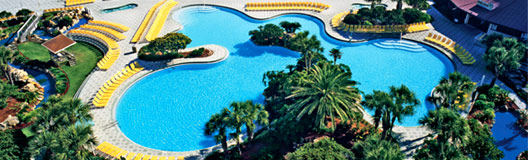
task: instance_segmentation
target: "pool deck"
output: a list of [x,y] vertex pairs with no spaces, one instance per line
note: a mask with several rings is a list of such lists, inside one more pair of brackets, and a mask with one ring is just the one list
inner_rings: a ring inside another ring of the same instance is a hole
[[[134,45],[129,43],[147,12],[157,0],[117,0],[105,1],[97,0],[96,3],[86,4],[85,7],[91,10],[92,16],[97,20],[105,20],[119,23],[132,28],[123,34],[128,38],[118,43],[123,53],[108,71],[94,70],[85,80],[75,97],[79,98],[84,102],[89,103],[99,88],[113,75],[130,63],[137,60],[137,55],[131,52],[133,46],[139,48],[145,44]],[[147,69],[136,74],[120,86],[112,98],[109,106],[102,109],[93,109],[91,113],[94,117],[94,132],[99,142],[107,141],[131,152],[141,153],[151,155],[174,156],[185,156],[190,159],[201,159],[206,152],[197,151],[183,152],[171,152],[152,149],[141,146],[131,141],[120,131],[115,118],[115,111],[118,98],[131,84],[142,77],[165,67],[182,63],[191,63],[174,60],[169,62],[160,62],[156,63],[140,61]],[[435,29],[425,32],[405,34],[403,38],[417,41],[428,44],[422,40],[428,32],[440,33],[456,41],[473,54],[477,61],[474,65],[468,66],[462,65],[458,59],[452,59],[458,71],[470,76],[473,81],[480,81],[483,75],[487,76],[484,83],[489,83],[493,75],[485,69],[485,62],[481,60],[485,49],[476,45],[473,39],[480,31],[467,25],[455,24],[448,20],[433,8],[426,11],[434,17],[435,21],[431,24]],[[266,19],[286,14],[305,14],[313,16],[321,20],[324,24],[326,33],[338,40],[355,42],[361,40],[354,37],[350,40],[348,35],[343,35],[339,33],[330,26],[330,21],[335,14],[349,10],[352,3],[369,3],[361,0],[344,1],[340,0],[331,0],[323,2],[332,6],[328,10],[319,13],[308,11],[259,11],[245,12],[244,7],[245,3],[251,1],[227,0],[177,0],[181,3],[173,8],[172,12],[186,6],[199,5],[213,5],[231,8],[239,11],[253,18],[260,19]],[[396,126],[393,131],[402,136],[402,149],[407,155],[411,155],[422,143],[425,136],[432,132],[424,127],[406,127]],[[21,8],[27,8],[40,13],[44,9],[64,7],[64,1],[48,0],[28,0],[22,1],[0,0],[0,10],[6,10],[14,13]],[[216,62],[226,58],[229,53],[225,48],[214,45],[207,46],[219,51],[201,62]],[[109,13],[101,13],[99,10],[123,5],[133,3],[139,4],[137,8]],[[177,30],[182,27],[178,22],[169,17],[160,35]],[[389,9],[395,8],[395,2],[386,0],[381,2],[387,4]],[[526,107],[525,103],[515,98],[517,105],[522,108]],[[497,84],[506,89],[511,90],[498,80]],[[365,119],[372,123],[371,117],[366,113]],[[451,54],[443,50],[439,49],[449,56]],[[263,2],[263,0],[256,0],[250,2]],[[269,0],[267,3],[280,0]],[[510,96],[516,97],[515,93]]]

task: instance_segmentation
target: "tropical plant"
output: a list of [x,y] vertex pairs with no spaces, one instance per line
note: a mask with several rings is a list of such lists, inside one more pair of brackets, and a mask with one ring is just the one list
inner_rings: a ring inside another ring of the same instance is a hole
[[453,109],[466,109],[467,105],[471,99],[471,95],[475,89],[476,85],[469,77],[459,72],[454,72],[449,74],[448,78],[443,77],[440,81],[438,85],[434,89],[432,95],[429,99],[431,101],[438,107],[443,107]]
[[243,118],[244,123],[246,126],[248,141],[251,141],[253,138],[254,131],[256,128],[256,124],[263,126],[267,126],[269,122],[268,117],[269,117],[268,113],[264,108],[264,106],[260,104],[256,104],[251,101],[247,100],[249,101],[244,102],[244,109],[245,115]]
[[492,46],[488,49],[487,49],[486,53],[483,58],[488,63],[488,67],[492,69],[492,72],[496,75],[493,79],[490,84],[490,88],[494,86],[497,78],[502,75],[512,70],[518,69],[521,65],[520,66],[520,61],[526,52],[527,48],[523,43],[519,42],[515,39],[511,38],[505,38],[501,40],[495,40]]
[[304,115],[315,116],[315,124],[321,129],[325,129],[327,120],[329,117],[331,124],[331,130],[335,130],[335,118],[345,121],[350,119],[349,113],[360,110],[362,109],[359,103],[361,98],[358,89],[354,87],[358,82],[351,80],[351,73],[327,62],[322,61],[309,70],[306,78],[300,80],[303,85],[294,87],[291,95],[286,98],[294,98],[296,102],[291,106],[300,113],[296,116],[299,121]]
[[474,119],[469,119],[468,123],[471,129],[471,136],[468,136],[468,138],[464,144],[465,144],[462,148],[462,152],[469,157],[476,159],[480,159],[499,160],[505,157],[502,151],[498,149],[494,139],[487,125],[481,125],[478,121]]
[[458,114],[458,112],[442,107],[435,110],[428,112],[427,116],[419,120],[419,123],[424,126],[426,126],[438,135],[437,140],[441,142],[450,142],[454,144],[458,144],[463,142],[470,134],[469,127],[467,121]]
[[15,140],[13,134],[13,130],[7,130],[5,131],[0,131],[0,140],[1,138],[0,145],[0,159],[5,160],[14,159],[18,159],[20,154],[19,147],[15,142]]
[[402,7],[404,0],[391,0],[392,2],[396,2],[397,3],[396,6],[396,10],[401,10],[402,8]]
[[334,59],[334,66],[336,63],[337,59],[341,59],[342,55],[342,53],[339,49],[333,48],[330,50],[330,57],[331,55]]
[[213,137],[217,143],[221,142],[224,153],[224,155],[227,159],[228,154],[227,153],[228,148],[227,143],[227,137],[226,133],[231,124],[230,123],[230,113],[229,109],[225,108],[219,113],[215,113],[217,114],[212,115],[208,122],[205,125],[204,135],[210,136],[216,133],[218,134]]
[[491,48],[496,40],[502,41],[504,38],[505,37],[501,34],[495,33],[491,33],[493,34],[490,34],[484,37],[481,41],[481,43],[485,45],[487,48],[487,49]]
[[376,4],[381,3],[382,0],[366,0],[364,1],[371,2],[371,6],[370,9],[374,9]]
[[301,57],[304,61],[304,69],[310,69],[312,65],[313,64],[317,62],[312,61],[315,59],[318,59],[321,54],[324,50],[325,49],[321,47],[321,43],[314,34],[312,36],[308,38],[309,32],[307,31],[303,31],[305,32],[300,32],[293,38],[289,40],[287,48],[297,51],[301,52],[302,57]]
[[88,150],[95,145],[95,138],[92,136],[93,132],[91,129],[91,125],[70,125],[68,126],[60,126],[54,131],[46,131],[38,134],[30,140],[28,150],[32,156],[42,156],[43,159],[64,159],[62,160],[71,159],[86,159],[93,154]]
[[263,26],[259,26],[257,30],[253,30],[249,31],[249,35],[252,37],[250,38],[255,44],[262,45],[280,45],[281,40],[284,36],[284,30],[280,27],[274,24],[267,24]]
[[293,22],[283,21],[278,24],[288,33],[293,33],[297,30],[301,28],[301,24],[297,22]]
[[14,81],[11,75],[11,67],[8,65],[13,62],[15,54],[14,51],[4,47],[5,46],[0,46],[0,65],[2,72],[3,70],[4,75],[12,85],[14,85]]
[[418,149],[414,155],[413,158],[417,160],[429,160],[433,159],[438,160],[468,160],[469,158],[464,155],[460,150],[459,148],[447,141],[442,141],[435,139],[428,139],[430,140],[425,140],[424,143],[421,148]]
[[398,144],[387,140],[383,140],[379,134],[370,134],[366,140],[357,142],[352,149],[356,153],[355,157],[356,159],[377,160],[403,160],[405,155],[401,152],[400,147]]
[[313,143],[307,143],[302,146],[295,151],[286,155],[287,159],[290,160],[327,160],[331,159],[336,160],[346,160],[350,159],[355,156],[351,151],[329,138],[325,138]]
[[247,118],[246,113],[246,107],[244,103],[245,102],[234,102],[230,104],[231,111],[229,117],[229,127],[231,127],[235,129],[235,131],[231,133],[230,134],[231,138],[234,138],[236,141],[236,145],[238,152],[239,155],[243,154],[242,153],[240,143],[240,136],[242,133],[241,127],[245,124]]
[[419,9],[424,10],[429,8],[430,7],[428,3],[427,4],[427,0],[405,0],[405,4],[406,3],[416,9]]
[[163,60],[184,57],[177,52],[181,49],[185,49],[187,45],[193,41],[188,37],[181,33],[169,33],[163,37],[157,38],[152,41],[147,45],[141,48],[138,54],[138,58],[144,60],[148,60],[152,61],[157,60]]

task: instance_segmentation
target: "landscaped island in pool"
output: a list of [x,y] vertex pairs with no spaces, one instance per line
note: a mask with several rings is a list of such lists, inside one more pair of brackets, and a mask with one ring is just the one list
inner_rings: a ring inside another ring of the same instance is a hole
[[313,17],[302,15],[287,15],[267,20],[254,20],[238,12],[223,8],[208,9],[202,13],[203,7],[190,7],[182,9],[174,14],[173,18],[184,25],[182,32],[193,40],[189,47],[193,47],[208,44],[216,44],[226,47],[230,52],[230,57],[224,61],[216,64],[196,64],[173,67],[156,72],[143,78],[128,88],[117,104],[116,117],[122,132],[134,142],[146,147],[170,151],[190,151],[214,146],[215,142],[213,138],[204,136],[203,131],[204,125],[209,119],[212,114],[216,113],[234,101],[252,100],[260,103],[264,101],[262,94],[265,87],[262,81],[263,74],[267,71],[274,70],[283,70],[289,64],[295,64],[300,54],[280,47],[256,46],[249,40],[248,32],[267,23],[277,24],[282,21],[294,21],[302,24],[301,31],[307,30],[318,37],[326,51],[324,54],[329,58],[328,51],[332,48],[338,48],[344,53],[342,58],[337,61],[350,66],[353,74],[352,79],[360,82],[359,89],[365,93],[372,93],[372,90],[388,90],[388,86],[405,84],[416,93],[422,104],[416,111],[414,116],[406,117],[404,121],[397,125],[410,126],[417,126],[420,118],[425,116],[428,110],[434,107],[424,100],[441,78],[454,70],[453,64],[441,53],[427,46],[408,41],[399,41],[395,39],[381,39],[358,44],[345,43],[331,38],[324,33],[323,23]]

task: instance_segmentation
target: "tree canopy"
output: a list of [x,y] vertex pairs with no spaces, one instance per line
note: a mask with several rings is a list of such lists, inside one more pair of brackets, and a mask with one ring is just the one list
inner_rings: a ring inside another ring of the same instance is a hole
[[286,156],[288,160],[332,160],[330,159],[337,160],[346,160],[351,159],[354,155],[352,152],[329,138],[325,138],[313,143],[307,143],[300,147],[294,152],[290,153]]

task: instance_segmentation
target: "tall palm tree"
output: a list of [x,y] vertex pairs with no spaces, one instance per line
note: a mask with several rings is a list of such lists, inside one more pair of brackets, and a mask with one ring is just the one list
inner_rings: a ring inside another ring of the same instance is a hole
[[330,57],[331,55],[334,59],[334,66],[336,63],[337,59],[341,59],[342,55],[342,53],[339,49],[333,48],[330,50]]
[[462,142],[470,133],[469,126],[466,120],[459,115],[458,112],[445,108],[438,108],[435,110],[428,112],[427,116],[419,120],[420,124],[427,127],[432,130],[438,135],[437,139],[441,142],[445,142],[449,141],[454,144],[458,144]]
[[372,94],[365,95],[365,100],[361,103],[366,107],[375,111],[374,117],[375,128],[377,128],[380,121],[382,124],[382,139],[388,139],[391,137],[392,129],[397,119],[400,124],[403,117],[414,114],[414,107],[420,104],[419,100],[416,98],[414,93],[408,88],[404,85],[399,87],[391,86],[389,93],[374,90]]
[[391,125],[389,133],[392,133],[392,129],[396,120],[401,123],[401,119],[402,121],[404,116],[409,116],[414,114],[414,108],[420,104],[420,102],[416,97],[414,93],[409,88],[404,85],[402,85],[399,87],[391,86],[390,89],[390,93],[389,93],[392,99],[394,104],[395,104],[391,114],[392,114]]
[[470,96],[476,87],[476,84],[467,76],[459,72],[454,72],[449,74],[448,78],[445,77],[440,80],[439,85],[434,88],[432,95],[430,99],[437,107],[444,107],[454,109],[458,108],[463,110],[470,100]]
[[297,30],[301,28],[301,24],[297,22],[293,22],[283,21],[278,24],[288,33],[293,33]]
[[292,38],[291,42],[289,44],[291,49],[301,52],[302,57],[300,57],[304,59],[304,68],[306,69],[310,69],[313,62],[312,61],[314,57],[322,52],[323,52],[324,48],[321,47],[321,42],[317,39],[315,35],[313,35],[310,37],[308,37],[309,33],[308,31],[302,31],[304,32],[299,32],[296,37]]
[[239,155],[241,155],[240,138],[241,133],[242,135],[241,127],[245,124],[247,117],[245,103],[243,102],[234,102],[230,104],[231,111],[229,117],[229,123],[230,127],[234,128],[235,130],[234,132],[230,133],[231,138],[233,138],[236,140],[236,144],[238,151]]
[[33,156],[42,155],[44,159],[61,159],[65,160],[70,159],[87,159],[91,154],[88,149],[93,147],[95,144],[95,139],[92,135],[91,125],[72,125],[68,126],[63,126],[59,127],[56,131],[47,131],[37,135],[30,140],[28,150]]
[[245,111],[245,115],[243,118],[244,124],[245,122],[248,137],[248,141],[251,141],[253,138],[254,131],[256,128],[256,124],[261,125],[268,125],[269,121],[268,119],[269,115],[267,111],[265,110],[263,105],[259,104],[256,104],[249,100],[245,102],[244,103]]
[[520,61],[526,52],[527,48],[524,44],[512,38],[505,38],[501,40],[495,40],[493,44],[486,52],[483,58],[487,62],[489,67],[493,69],[495,76],[490,84],[490,88],[494,86],[497,78],[502,75],[512,70],[518,69],[521,65],[520,66]]
[[218,143],[221,142],[222,146],[226,159],[228,155],[227,152],[228,148],[227,143],[227,136],[226,134],[227,130],[230,126],[230,113],[229,109],[225,108],[221,111],[222,112],[212,115],[208,122],[205,125],[204,135],[210,136],[217,132],[217,135],[214,136],[215,141]]
[[294,87],[290,95],[285,98],[294,98],[295,101],[292,107],[299,112],[296,119],[299,120],[306,115],[315,116],[316,125],[321,129],[327,128],[326,127],[327,118],[329,118],[331,123],[331,130],[335,130],[335,118],[345,121],[350,119],[350,113],[361,109],[360,102],[361,97],[357,88],[353,87],[358,83],[349,79],[351,79],[351,73],[347,73],[335,66],[325,61],[321,61],[309,71],[307,78],[302,80],[303,85]]
[[14,84],[14,82],[12,78],[9,63],[13,63],[14,58],[13,58],[15,54],[14,51],[4,47],[5,46],[0,46],[0,65],[3,72],[5,76],[13,86]]

